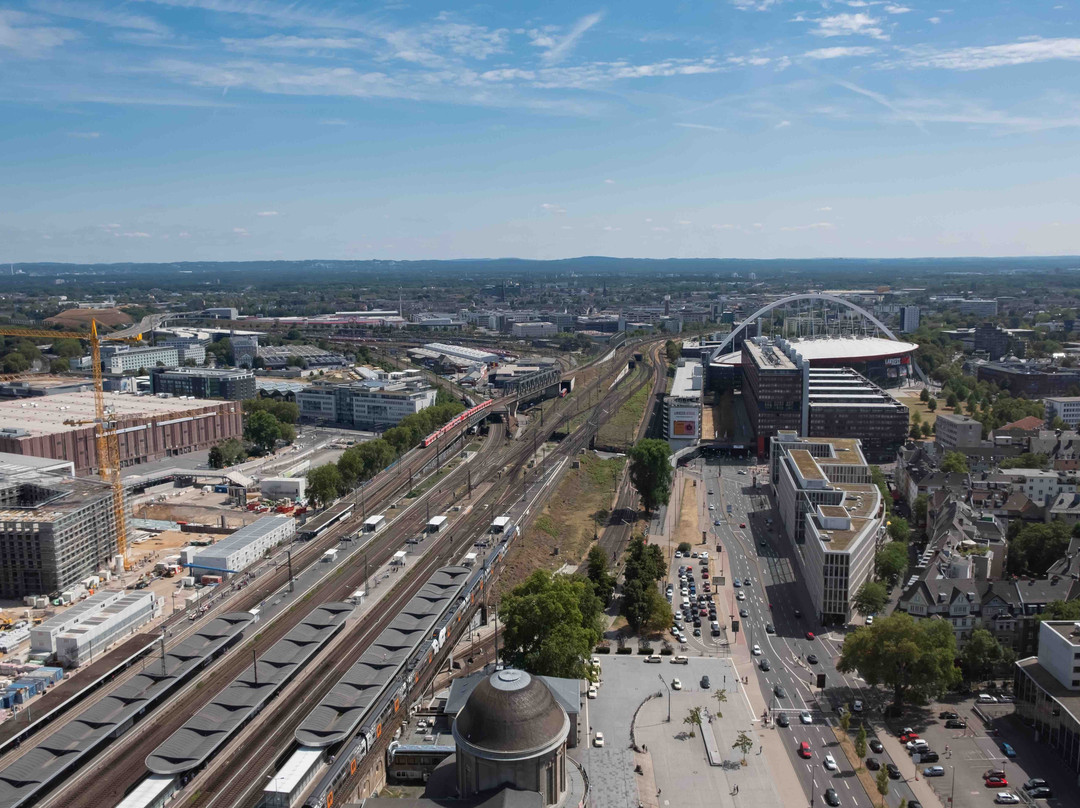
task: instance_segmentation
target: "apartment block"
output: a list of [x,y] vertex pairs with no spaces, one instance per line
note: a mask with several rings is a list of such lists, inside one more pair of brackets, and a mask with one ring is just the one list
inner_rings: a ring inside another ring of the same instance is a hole
[[982,438],[982,424],[971,417],[953,413],[944,413],[937,416],[935,441],[943,451],[951,451],[965,447],[974,447],[980,445]]
[[385,429],[394,426],[405,417],[435,404],[436,392],[426,381],[418,380],[389,382],[371,380],[349,384],[316,384],[295,394],[302,418],[366,429]]

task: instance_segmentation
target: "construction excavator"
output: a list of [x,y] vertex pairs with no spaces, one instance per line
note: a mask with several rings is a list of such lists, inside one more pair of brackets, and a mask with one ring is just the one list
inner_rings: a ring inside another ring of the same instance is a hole
[[95,421],[65,421],[70,425],[95,424],[96,450],[99,476],[112,487],[112,506],[117,534],[117,553],[123,558],[124,570],[131,570],[127,557],[127,526],[123,487],[121,476],[117,430],[117,422],[105,405],[101,351],[101,342],[116,342],[137,343],[142,341],[142,333],[130,330],[99,336],[96,321],[91,321],[90,333],[0,326],[0,336],[7,336],[55,340],[68,338],[89,342],[91,349],[95,411]]

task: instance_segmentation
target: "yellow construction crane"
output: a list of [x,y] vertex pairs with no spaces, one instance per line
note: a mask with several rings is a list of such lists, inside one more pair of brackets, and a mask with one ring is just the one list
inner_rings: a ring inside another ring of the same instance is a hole
[[121,333],[102,336],[98,334],[96,321],[92,320],[89,334],[81,332],[69,332],[39,329],[0,327],[0,336],[43,338],[52,340],[69,338],[90,342],[93,373],[95,409],[96,448],[100,477],[110,484],[112,492],[112,504],[117,533],[118,554],[124,558],[125,569],[129,568],[126,559],[127,530],[123,486],[120,472],[119,449],[116,422],[105,409],[100,347],[102,341],[125,342],[138,342],[142,340],[142,333],[131,333],[131,328]]

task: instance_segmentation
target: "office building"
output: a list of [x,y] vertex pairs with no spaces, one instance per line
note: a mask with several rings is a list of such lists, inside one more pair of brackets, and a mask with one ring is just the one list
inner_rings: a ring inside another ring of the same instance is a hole
[[198,552],[189,567],[193,575],[211,574],[226,577],[241,572],[264,556],[267,551],[286,541],[291,541],[296,531],[296,522],[291,516],[271,515],[263,517],[231,534],[225,539]]
[[117,552],[117,536],[111,489],[102,481],[91,478],[79,478],[24,468],[20,470],[9,467],[0,474],[0,598],[20,598],[30,595],[45,595],[74,588],[82,580],[111,563]]
[[[240,406],[231,402],[196,401],[105,393],[105,406],[117,419],[120,465],[124,467],[150,462],[166,457],[205,450],[225,439],[242,436],[242,414]],[[98,468],[96,441],[94,396],[92,392],[53,395],[26,401],[0,402],[0,451],[73,462],[79,475],[96,472]]]
[[774,482],[779,515],[787,538],[792,542],[801,577],[805,580],[819,620],[824,624],[846,624],[851,618],[851,599],[862,584],[872,576],[875,551],[884,536],[883,521],[884,507],[879,489],[874,485],[858,439],[800,438],[794,432],[784,432],[770,439],[770,472]]
[[968,416],[952,413],[942,413],[937,416],[935,441],[943,451],[951,451],[962,448],[979,446],[982,439],[982,424]]
[[543,321],[529,321],[527,322],[516,322],[512,324],[511,329],[512,336],[523,338],[538,338],[553,337],[557,335],[559,331],[558,327],[554,323]]
[[307,478],[303,476],[299,477],[275,477],[263,478],[259,484],[260,492],[263,498],[271,500],[282,499],[289,499],[296,500],[303,499],[306,495]]
[[997,315],[998,311],[998,305],[996,299],[963,299],[958,301],[957,305],[960,313],[966,315],[989,316]]
[[1046,424],[1050,425],[1055,418],[1061,418],[1069,428],[1080,424],[1080,397],[1049,397],[1043,399],[1045,410]]
[[979,325],[974,329],[972,346],[974,351],[985,353],[991,361],[997,361],[1009,353],[1011,336],[1008,331],[992,323],[987,322]]
[[259,335],[235,335],[230,338],[230,342],[232,355],[231,360],[236,367],[253,368],[255,358],[259,355]]
[[256,382],[254,372],[244,369],[216,369],[181,367],[172,370],[157,368],[151,372],[151,392],[156,395],[181,396],[192,396],[196,398],[221,399],[239,401],[256,398]]
[[1044,620],[1039,625],[1038,655],[1017,661],[1014,678],[1015,711],[1018,718],[1035,733],[1035,737],[1042,746],[1052,749],[1063,759],[1070,772],[1080,777],[1080,624],[1074,621]]
[[191,337],[169,338],[158,342],[158,347],[171,347],[177,349],[179,362],[183,364],[189,361],[200,365],[204,363],[206,357],[205,344],[203,340]]
[[435,404],[436,392],[424,379],[389,381],[370,380],[348,384],[315,384],[295,394],[301,418],[363,429],[386,429],[395,425],[403,418]]
[[800,357],[799,365],[780,346],[762,338],[752,338],[744,341],[742,350],[743,396],[752,431],[758,442],[758,453],[763,454],[767,439],[779,432],[790,430],[799,431],[803,426],[803,404],[808,392],[808,368]]
[[134,347],[102,345],[101,352],[103,371],[112,374],[120,374],[130,372],[147,372],[155,367],[176,368],[179,363],[179,354],[177,348],[168,346],[148,347]]
[[1066,368],[1020,361],[1003,362],[988,362],[978,365],[976,373],[977,380],[995,384],[1001,388],[1007,390],[1013,397],[1039,398],[1067,396],[1080,389],[1080,369]]
[[701,432],[703,376],[703,367],[701,361],[692,359],[680,359],[675,371],[672,389],[664,401],[664,419],[665,437],[675,451],[698,442]]
[[106,652],[109,646],[135,632],[141,627],[161,614],[164,600],[148,589],[124,594],[113,602],[58,635],[55,639],[55,653],[58,663],[67,669],[78,668]]
[[205,317],[217,319],[235,320],[238,319],[238,309],[234,307],[212,307],[204,310],[202,313]]
[[901,331],[905,333],[912,333],[918,329],[920,321],[920,310],[918,306],[914,305],[902,306],[900,313],[901,325]]

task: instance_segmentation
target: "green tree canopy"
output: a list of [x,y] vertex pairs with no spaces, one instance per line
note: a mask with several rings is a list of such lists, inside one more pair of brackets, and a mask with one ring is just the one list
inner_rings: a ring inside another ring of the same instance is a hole
[[281,435],[278,420],[268,412],[262,411],[256,411],[246,417],[244,425],[244,438],[264,453],[272,450]]
[[888,542],[878,554],[876,560],[877,576],[888,585],[894,585],[906,572],[908,564],[908,544],[901,542]]
[[997,666],[1003,659],[1003,650],[1000,644],[987,629],[978,628],[973,630],[971,635],[965,643],[959,654],[959,664],[965,681],[969,683],[975,683],[983,681],[990,677]]
[[296,403],[284,401],[278,401],[271,398],[264,399],[248,399],[243,402],[242,407],[245,415],[261,411],[269,413],[282,423],[295,424],[299,418],[299,408]]
[[905,518],[895,515],[889,516],[887,531],[891,539],[898,542],[907,542],[910,537],[910,526]]
[[888,588],[882,583],[868,580],[862,584],[853,597],[851,603],[854,610],[864,615],[875,614],[882,611],[888,601]]
[[1026,452],[1018,456],[1002,460],[1000,464],[1001,469],[1023,468],[1026,469],[1045,469],[1049,467],[1050,463],[1049,457],[1043,453],[1038,453]]
[[598,544],[594,544],[589,551],[587,558],[587,578],[592,583],[594,592],[602,603],[607,604],[610,600],[615,583],[614,577],[609,573],[607,554]]
[[1080,600],[1065,601],[1057,600],[1049,603],[1041,614],[1036,616],[1036,620],[1080,620]]
[[873,484],[878,488],[885,506],[886,512],[891,514],[893,506],[893,499],[884,473],[879,466],[873,465],[870,468]]
[[925,524],[927,519],[929,499],[927,493],[917,495],[912,510],[917,524]]
[[846,638],[837,667],[839,671],[846,673],[857,671],[868,683],[892,688],[894,705],[901,708],[909,699],[920,700],[935,696],[959,682],[959,670],[955,667],[956,643],[951,623],[939,620],[916,620],[906,613],[898,612],[877,620],[873,626],[859,628]]
[[309,499],[321,505],[327,505],[338,497],[344,488],[340,473],[335,465],[330,462],[310,470],[307,475],[307,492]]
[[594,647],[602,637],[601,605],[590,584],[585,579],[556,574],[539,569],[503,599],[498,615],[505,624],[503,658],[506,663],[534,674],[579,679],[587,677],[586,664]]
[[963,454],[957,451],[947,451],[943,457],[940,468],[942,472],[949,473],[967,473],[969,469],[967,459]]
[[670,460],[671,449],[666,441],[655,439],[642,439],[627,452],[630,459],[630,478],[641,499],[643,506],[647,512],[653,512],[658,505],[668,504],[672,475]]
[[1009,544],[1008,569],[1015,574],[1043,575],[1053,562],[1063,557],[1068,547],[1071,534],[1069,526],[1059,518],[1049,523],[1026,523],[1020,520],[1014,520],[1010,525],[1008,535]]

